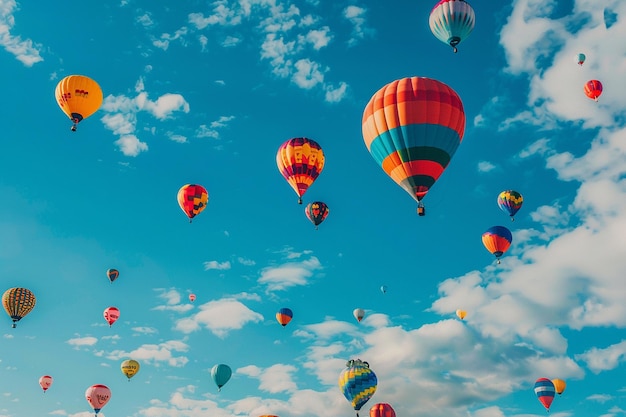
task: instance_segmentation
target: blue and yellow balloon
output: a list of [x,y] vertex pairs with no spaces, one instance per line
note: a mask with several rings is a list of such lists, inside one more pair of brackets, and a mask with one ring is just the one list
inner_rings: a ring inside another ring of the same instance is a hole
[[512,190],[505,190],[499,194],[497,199],[497,203],[500,209],[505,212],[509,215],[512,221],[514,221],[514,216],[519,210],[522,206],[523,202],[523,196],[519,192]]
[[356,412],[357,417],[358,417],[358,412],[362,407],[375,393],[377,386],[377,378],[374,372],[369,368],[369,364],[359,359],[347,361],[346,368],[341,373],[339,377],[339,386],[344,396],[351,404]]

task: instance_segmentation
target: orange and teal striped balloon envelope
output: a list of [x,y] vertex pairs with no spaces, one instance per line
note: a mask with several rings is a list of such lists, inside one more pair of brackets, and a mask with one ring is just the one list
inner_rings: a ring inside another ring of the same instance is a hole
[[455,91],[440,81],[423,77],[413,77],[396,80],[386,85],[375,93],[365,108],[362,121],[362,131],[365,144],[374,159],[382,168],[387,175],[417,201],[421,201],[446,168],[463,139],[465,127],[465,114],[461,100]]
[[497,258],[499,264],[499,259],[509,248],[512,242],[512,234],[508,228],[501,226],[493,226],[483,233],[482,237],[482,241],[487,250],[493,254]]
[[207,191],[203,186],[196,184],[186,184],[180,188],[177,194],[177,199],[180,207],[190,220],[204,210],[207,206],[209,197]]
[[302,204],[302,197],[323,170],[325,162],[325,157],[321,146],[313,140],[303,137],[289,139],[279,147],[276,157],[277,166],[279,171],[295,191],[299,198],[298,203]]
[[358,416],[358,412],[362,407],[375,393],[377,386],[377,378],[374,372],[369,367],[369,363],[357,359],[351,360],[347,363],[347,368],[342,371],[339,377],[339,386],[346,399],[351,403]]
[[6,290],[2,296],[2,303],[5,310],[11,318],[13,322],[12,327],[15,328],[17,322],[32,311],[36,303],[36,297],[29,289],[16,287]]

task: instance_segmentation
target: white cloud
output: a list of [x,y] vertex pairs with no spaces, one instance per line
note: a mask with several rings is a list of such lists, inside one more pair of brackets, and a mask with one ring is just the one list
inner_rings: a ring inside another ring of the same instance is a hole
[[309,258],[298,262],[290,262],[277,266],[267,267],[262,270],[258,282],[267,286],[267,291],[276,291],[285,290],[294,286],[298,286],[307,285],[309,280],[313,275],[315,271],[322,269],[321,262],[314,256],[310,256]]
[[106,357],[111,360],[119,360],[131,358],[140,362],[152,363],[157,366],[162,362],[174,367],[182,367],[190,360],[185,356],[177,356],[175,352],[188,352],[189,346],[182,341],[175,340],[171,340],[157,344],[145,344],[131,351],[116,350],[106,353]]
[[86,336],[88,337],[79,337],[70,339],[65,343],[67,343],[76,348],[78,348],[84,346],[92,346],[96,344],[98,340],[96,337]]
[[13,55],[27,67],[32,67],[35,63],[43,61],[40,53],[42,49],[42,45],[34,42],[30,39],[23,40],[20,36],[11,35],[11,31],[15,24],[14,14],[19,10],[15,0],[3,0],[0,4],[0,44],[5,50]]
[[292,78],[293,82],[301,88],[306,89],[310,89],[324,82],[324,75],[325,69],[321,68],[319,64],[308,59],[300,59],[295,64],[296,71],[293,73]]
[[479,161],[478,164],[477,168],[479,172],[490,172],[497,168],[496,167],[493,163],[492,163],[488,161]]
[[230,331],[240,329],[249,322],[255,323],[263,320],[263,316],[253,311],[239,301],[233,298],[225,298],[220,300],[208,302],[199,307],[200,311],[190,317],[178,320],[175,326],[176,330],[182,331],[184,333],[190,333],[198,330],[202,327],[206,328],[219,337],[225,337]]
[[575,357],[585,362],[587,366],[592,372],[597,374],[600,372],[614,369],[618,367],[621,363],[626,362],[626,341],[623,340],[619,343],[615,344],[603,349],[594,347],[583,353]]
[[297,386],[293,379],[292,375],[297,369],[294,365],[275,364],[267,368],[262,369],[254,365],[251,365],[237,369],[236,372],[259,380],[259,389],[273,394],[283,392],[293,393],[297,390]]
[[210,125],[200,125],[196,132],[196,137],[201,138],[207,137],[215,139],[218,139],[220,134],[219,130],[227,127],[230,122],[235,119],[235,116],[222,116],[217,120],[211,122]]
[[343,10],[343,15],[353,26],[352,37],[349,41],[349,45],[353,45],[357,43],[363,39],[368,35],[372,33],[372,29],[368,28],[366,22],[365,16],[367,12],[365,8],[354,5],[350,5]]
[[230,261],[219,262],[217,261],[207,261],[203,263],[205,272],[207,270],[227,270],[231,269],[231,265]]
[[141,142],[135,135],[131,134],[129,135],[122,135],[115,143],[119,148],[122,153],[126,156],[136,157],[140,153],[148,150],[148,146],[145,142]]

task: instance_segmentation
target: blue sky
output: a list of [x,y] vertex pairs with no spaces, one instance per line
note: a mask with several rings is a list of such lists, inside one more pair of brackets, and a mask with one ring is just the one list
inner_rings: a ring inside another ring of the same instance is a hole
[[[43,4],[0,0],[0,46],[3,123],[0,186],[0,282],[6,287],[27,287],[37,295],[37,307],[13,329],[7,315],[0,343],[0,417],[60,416],[83,417],[94,415],[83,395],[89,385],[107,384],[113,397],[99,415],[140,417],[345,416],[354,412],[336,384],[347,359],[366,359],[378,377],[378,390],[361,412],[379,402],[391,403],[399,416],[459,417],[545,416],[531,388],[538,377],[565,379],[568,388],[550,407],[554,417],[625,415],[626,237],[626,123],[623,73],[626,69],[626,3],[622,0],[516,0],[510,2],[473,2],[477,26],[455,54],[429,32],[428,15],[436,1],[344,2],[257,0],[171,3],[149,1],[83,2],[65,0]],[[362,142],[361,115],[371,95],[388,82],[408,76],[432,77],[452,87],[463,100],[467,119],[465,137],[447,170],[426,196],[427,216],[417,217],[415,202],[376,165]],[[281,143],[299,135],[315,139],[325,151],[326,166],[303,200],[327,202],[331,212],[317,232],[276,167],[275,154]],[[71,123],[54,102],[54,87],[69,74],[85,74],[100,83],[105,98],[101,109],[70,132]],[[176,203],[177,190],[185,183],[202,183],[209,192],[208,208],[190,223]],[[481,234],[494,224],[508,226],[514,242],[499,266],[481,244]],[[506,189],[518,190],[526,199],[513,224],[496,205],[497,194]],[[209,371],[217,363],[229,364],[234,374],[219,394]],[[592,78],[602,81],[605,90],[597,103],[584,96],[583,84]],[[118,367],[129,357],[141,362],[140,372],[129,383]],[[283,329],[273,317],[282,306],[294,310],[293,321]],[[101,314],[109,306],[119,307],[121,318],[110,328]],[[45,373],[55,378],[45,395],[36,381]],[[121,277],[111,285],[105,276],[108,268],[118,268]],[[354,308],[364,308],[367,316],[358,324],[352,315]],[[463,322],[454,316],[458,307],[469,312]],[[575,63],[580,51],[588,57],[582,68]]]

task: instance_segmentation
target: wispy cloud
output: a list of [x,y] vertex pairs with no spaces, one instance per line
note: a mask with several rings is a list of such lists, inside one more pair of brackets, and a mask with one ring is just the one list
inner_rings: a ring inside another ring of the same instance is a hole
[[[313,276],[315,272],[323,269],[321,264],[317,257],[313,256],[308,256],[308,258],[295,262],[291,261],[280,265],[267,267],[261,271],[261,275],[258,280],[259,284],[265,285],[268,292],[285,290],[291,287],[307,285],[309,280]],[[291,260],[294,253],[288,253],[286,258]]]
[[190,317],[178,320],[175,326],[176,330],[186,333],[190,333],[198,330],[203,327],[209,330],[218,337],[225,337],[230,331],[240,329],[248,323],[258,322],[263,320],[263,316],[255,312],[238,300],[234,298],[225,298],[223,299],[209,302],[204,304],[199,307],[200,311]]
[[78,337],[67,340],[66,343],[76,348],[79,348],[85,346],[92,346],[96,344],[98,340],[96,337],[88,336],[84,337]]
[[189,347],[185,342],[177,340],[171,340],[157,344],[145,344],[131,351],[118,350],[114,350],[104,355],[109,359],[114,360],[118,360],[131,358],[136,360],[154,364],[158,366],[162,362],[174,367],[182,367],[189,361],[187,357],[183,355],[177,355],[177,353],[189,351]]
[[369,28],[366,23],[366,16],[367,10],[362,7],[354,5],[350,5],[343,10],[343,17],[345,18],[353,25],[352,36],[348,43],[350,45],[355,45],[367,36],[373,34],[373,29]]
[[228,261],[221,262],[213,260],[215,261],[207,261],[203,263],[204,268],[205,272],[207,270],[227,270],[231,269],[231,263],[232,262]]
[[12,35],[11,32],[15,24],[15,19],[14,15],[19,9],[15,0],[3,0],[0,4],[0,45],[8,52],[12,54],[27,67],[32,67],[35,63],[43,61],[41,54],[42,45],[34,42],[30,39],[23,39],[18,35]]

